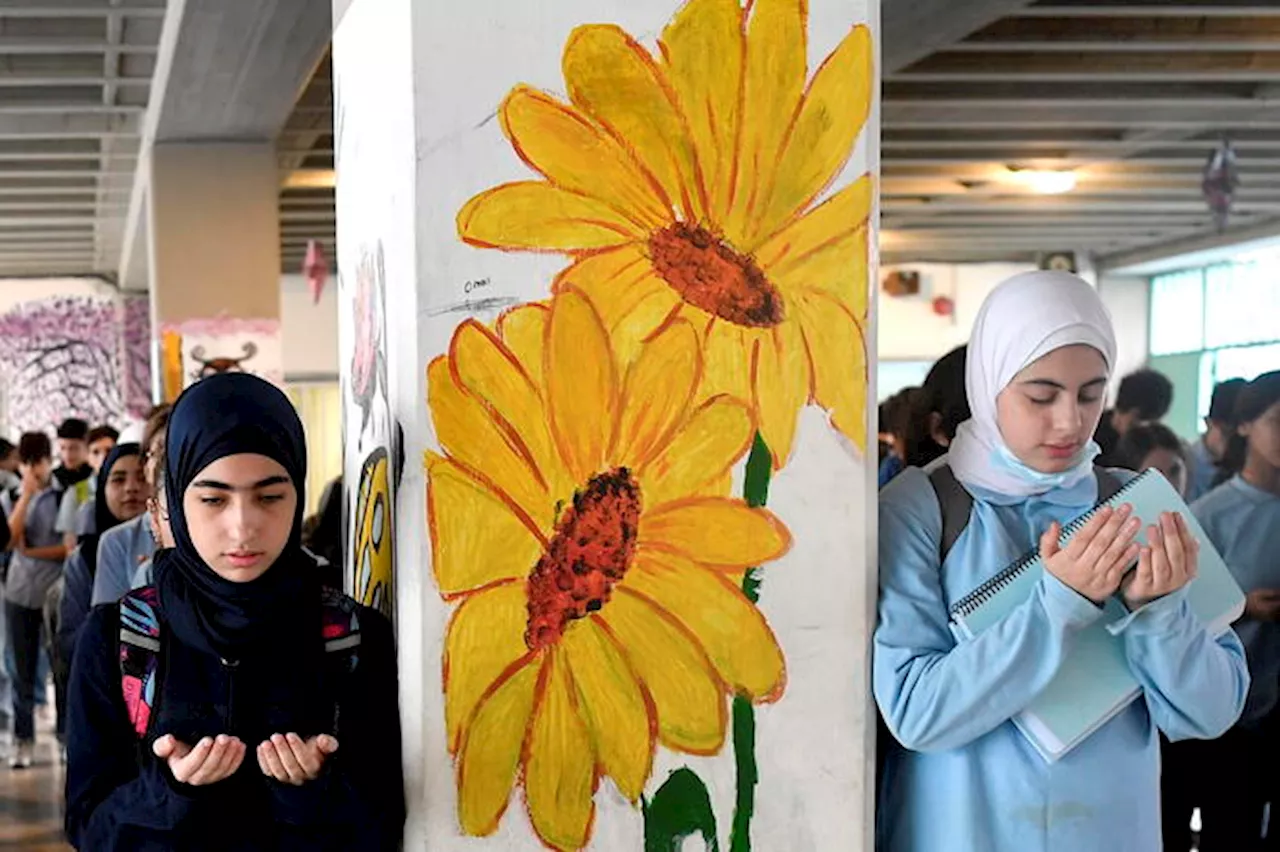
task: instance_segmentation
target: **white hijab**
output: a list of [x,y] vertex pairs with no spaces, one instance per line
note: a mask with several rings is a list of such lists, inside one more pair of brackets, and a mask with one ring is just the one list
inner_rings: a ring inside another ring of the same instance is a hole
[[978,313],[969,346],[966,368],[966,390],[973,417],[960,426],[948,454],[948,462],[960,483],[1014,503],[1059,488],[1069,488],[1092,475],[1092,464],[1099,451],[1097,445],[1089,441],[1070,468],[1059,474],[1043,474],[1023,464],[1005,445],[997,420],[997,397],[1020,371],[1040,358],[1064,346],[1088,344],[1102,355],[1110,372],[1114,367],[1117,352],[1112,321],[1096,290],[1081,278],[1065,272],[1040,271],[1019,274],[998,285],[989,295]]

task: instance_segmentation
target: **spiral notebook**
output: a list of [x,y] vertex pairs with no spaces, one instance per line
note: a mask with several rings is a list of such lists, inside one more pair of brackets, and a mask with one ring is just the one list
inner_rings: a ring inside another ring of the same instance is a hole
[[[1140,686],[1128,667],[1122,638],[1111,630],[1128,613],[1116,598],[1106,603],[1104,617],[1081,632],[1054,679],[1013,722],[1047,761],[1054,762],[1125,708],[1140,693]],[[1159,472],[1150,470],[1134,478],[1103,504],[1115,508],[1128,503],[1144,524],[1138,540],[1145,544],[1145,528],[1165,511],[1181,513],[1200,545],[1198,574],[1185,592],[1193,612],[1215,637],[1226,631],[1243,613],[1245,597],[1221,558],[1180,496]],[[1038,552],[1031,551],[953,605],[950,611],[953,632],[963,641],[983,632],[1028,598],[1044,572]],[[1064,527],[1062,541],[1067,542],[1100,507],[1096,507]]]

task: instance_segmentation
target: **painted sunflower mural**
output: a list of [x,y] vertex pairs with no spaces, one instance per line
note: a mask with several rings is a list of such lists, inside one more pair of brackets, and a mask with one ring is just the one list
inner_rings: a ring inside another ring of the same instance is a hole
[[[869,174],[844,180],[874,97],[873,45],[867,27],[854,26],[809,73],[807,3],[796,0],[690,0],[668,21],[653,53],[620,27],[597,23],[572,30],[561,58],[567,100],[523,84],[512,89],[498,110],[503,132],[534,177],[489,188],[469,200],[457,214],[458,236],[478,249],[561,254],[566,258],[548,300],[510,309],[492,327],[467,320],[428,370],[428,403],[442,454],[428,454],[428,516],[434,576],[442,597],[456,605],[447,630],[443,671],[448,748],[455,762],[458,819],[465,834],[495,833],[518,789],[538,839],[552,849],[579,850],[590,843],[599,786],[610,783],[644,819],[646,848],[673,849],[691,832],[718,844],[715,815],[703,780],[685,766],[660,785],[651,779],[656,751],[716,756],[732,741],[736,785],[730,847],[750,850],[756,767],[754,707],[783,697],[784,653],[757,605],[763,566],[784,556],[792,541],[783,521],[764,508],[771,476],[791,459],[800,409],[815,403],[858,452],[865,445],[869,230],[876,189]],[[733,472],[743,472],[742,498],[731,496]]]

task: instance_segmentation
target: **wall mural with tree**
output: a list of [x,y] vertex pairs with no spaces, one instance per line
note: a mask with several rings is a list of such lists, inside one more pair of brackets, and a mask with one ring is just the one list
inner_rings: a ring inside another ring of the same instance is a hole
[[122,307],[123,323],[124,403],[127,414],[137,418],[144,418],[152,406],[151,367],[151,321],[149,296],[125,296]]
[[50,299],[22,304],[0,316],[0,378],[6,387],[11,431],[48,431],[64,417],[79,416],[93,423],[120,421],[124,408],[121,386],[121,315],[117,301],[79,297]]

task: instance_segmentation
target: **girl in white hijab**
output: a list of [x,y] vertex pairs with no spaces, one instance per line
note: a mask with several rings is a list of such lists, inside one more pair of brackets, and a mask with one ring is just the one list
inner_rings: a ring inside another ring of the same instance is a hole
[[[925,471],[908,469],[880,494],[880,598],[873,664],[875,697],[894,741],[888,743],[876,831],[880,852],[1048,852],[1052,850],[1161,851],[1158,729],[1172,739],[1217,738],[1240,714],[1249,683],[1242,647],[1231,631],[1215,641],[1198,622],[1180,592],[1196,571],[1196,542],[1176,516],[1138,520],[1128,509],[1101,512],[1063,549],[1056,545],[1062,526],[1098,502],[1093,436],[1115,361],[1114,331],[1095,289],[1066,273],[1038,272],[1015,276],[994,289],[977,317],[968,355],[966,383],[972,414],[942,460],[973,499],[969,522],[943,558],[940,501]],[[1047,763],[1010,722],[1053,678],[1078,631],[1104,617],[1103,602],[1119,595],[1132,614],[1112,628],[1122,634],[1130,666],[1145,694],[1054,764]],[[1048,568],[1029,599],[975,639],[958,643],[948,627],[948,607],[1034,546],[1038,546]],[[1149,548],[1134,543],[1141,523],[1148,522]]]

